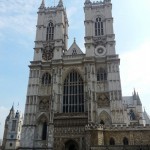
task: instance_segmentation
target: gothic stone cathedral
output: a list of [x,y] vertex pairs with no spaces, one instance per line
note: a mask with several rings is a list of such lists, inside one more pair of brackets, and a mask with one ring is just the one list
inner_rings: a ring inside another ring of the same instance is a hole
[[113,31],[112,5],[110,0],[104,0],[100,2],[92,2],[89,0],[85,0],[84,6],[85,18],[85,55],[78,46],[75,39],[69,50],[67,46],[68,42],[68,23],[67,14],[62,1],[60,0],[56,7],[45,7],[45,2],[43,0],[39,8],[38,15],[37,27],[33,62],[31,60],[29,81],[25,109],[24,122],[22,128],[22,133],[21,137],[20,150],[27,149],[67,150],[119,150],[124,149],[135,150],[139,149],[148,150],[150,142],[150,125],[149,127],[150,121],[148,115],[143,113],[141,101],[138,94],[134,91],[132,96],[123,97],[121,85],[119,68],[120,60],[115,50],[115,35]]

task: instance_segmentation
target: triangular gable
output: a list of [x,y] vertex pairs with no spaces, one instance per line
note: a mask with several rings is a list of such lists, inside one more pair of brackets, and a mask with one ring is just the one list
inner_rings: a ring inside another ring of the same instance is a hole
[[83,54],[83,53],[79,47],[76,43],[75,39],[73,43],[71,46],[68,51],[67,51],[65,55],[78,55]]

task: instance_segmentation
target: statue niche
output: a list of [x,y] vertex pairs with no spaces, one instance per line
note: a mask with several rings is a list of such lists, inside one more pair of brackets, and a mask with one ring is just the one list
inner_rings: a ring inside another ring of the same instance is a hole
[[39,110],[42,111],[48,111],[49,109],[49,101],[45,99],[44,99],[40,101],[39,106]]
[[107,107],[109,107],[110,103],[109,101],[109,97],[108,94],[104,93],[106,94],[102,94],[98,95],[97,100],[98,108]]

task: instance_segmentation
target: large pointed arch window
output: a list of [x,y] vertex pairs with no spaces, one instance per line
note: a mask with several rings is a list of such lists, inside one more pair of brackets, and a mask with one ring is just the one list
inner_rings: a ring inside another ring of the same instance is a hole
[[84,85],[83,80],[79,73],[74,70],[70,72],[66,78],[64,82],[63,100],[63,111],[64,113],[75,112],[84,112]]
[[51,21],[48,25],[47,30],[46,36],[46,40],[49,41],[54,39],[54,25]]
[[96,17],[95,28],[95,36],[99,36],[104,35],[104,27],[102,19],[99,17],[97,19]]
[[99,68],[97,72],[97,81],[106,81],[107,79],[107,73],[105,69],[103,68]]

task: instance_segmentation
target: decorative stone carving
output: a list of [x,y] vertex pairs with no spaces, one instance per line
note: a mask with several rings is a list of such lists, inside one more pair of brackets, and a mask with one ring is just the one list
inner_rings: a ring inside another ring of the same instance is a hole
[[39,106],[39,110],[41,111],[45,111],[49,110],[49,101],[45,99],[44,99],[40,101]]
[[98,95],[97,99],[97,103],[99,108],[104,107],[108,107],[110,104],[109,99],[109,95],[107,93],[103,93],[103,94]]

